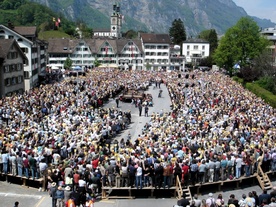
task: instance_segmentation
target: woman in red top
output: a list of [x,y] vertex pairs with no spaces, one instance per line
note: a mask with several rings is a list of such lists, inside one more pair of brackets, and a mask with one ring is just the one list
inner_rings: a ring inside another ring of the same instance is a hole
[[99,161],[99,158],[93,158],[92,161],[92,163],[91,163],[94,171],[97,169]]
[[76,190],[77,189],[80,177],[79,173],[76,171],[75,172],[73,176],[73,188]]

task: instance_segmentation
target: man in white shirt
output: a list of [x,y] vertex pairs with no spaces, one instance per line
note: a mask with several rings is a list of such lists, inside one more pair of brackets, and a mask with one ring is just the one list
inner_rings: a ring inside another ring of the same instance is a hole
[[236,179],[240,178],[241,174],[241,170],[242,162],[243,161],[241,157],[239,155],[235,155],[235,163],[236,167],[235,165],[236,171],[236,177],[235,175]]

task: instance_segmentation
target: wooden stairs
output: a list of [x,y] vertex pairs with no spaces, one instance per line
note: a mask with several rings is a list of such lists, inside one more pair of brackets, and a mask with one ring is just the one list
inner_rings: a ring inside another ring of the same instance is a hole
[[263,171],[261,167],[260,162],[258,165],[257,175],[257,179],[259,183],[261,188],[263,189],[261,190],[269,190],[273,188],[271,187],[273,187],[271,182],[267,174],[263,172]]
[[178,176],[176,179],[176,188],[175,192],[176,194],[175,196],[178,200],[179,198],[180,200],[185,192],[186,197],[185,198],[189,200],[192,200],[192,196],[190,190],[190,188],[189,187],[185,188],[182,188],[181,182],[180,181]]

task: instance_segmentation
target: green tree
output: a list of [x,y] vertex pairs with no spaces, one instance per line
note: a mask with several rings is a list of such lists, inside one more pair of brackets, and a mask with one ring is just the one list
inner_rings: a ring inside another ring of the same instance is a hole
[[186,39],[186,32],[183,21],[179,18],[180,19],[175,19],[172,23],[172,25],[169,29],[169,34],[171,39],[173,43],[178,45],[182,45],[182,44]]
[[93,34],[93,32],[92,28],[90,28],[82,21],[78,20],[77,25],[79,29],[79,31],[80,33],[77,34],[80,34],[81,32],[81,39],[82,38],[92,38]]
[[132,30],[128,30],[124,35],[125,38],[129,39],[133,39],[137,37],[138,35],[138,33],[136,31]]
[[251,64],[251,60],[252,60],[256,57],[262,53],[269,44],[269,43],[265,38],[260,35],[259,28],[256,22],[252,19],[248,17],[242,17],[237,23],[237,24],[227,30],[225,34],[221,39],[219,43],[218,48],[216,49],[213,57],[217,65],[221,67],[225,67],[227,69],[231,72],[232,69],[235,63],[239,62],[241,67]]
[[99,67],[101,64],[97,58],[94,60],[94,67]]
[[209,42],[210,46],[210,55],[212,55],[217,47],[218,47],[218,38],[216,30],[212,29],[208,30],[205,30],[200,33],[199,36],[200,39],[203,39]]
[[64,68],[66,69],[70,69],[72,65],[73,62],[68,56],[64,63]]

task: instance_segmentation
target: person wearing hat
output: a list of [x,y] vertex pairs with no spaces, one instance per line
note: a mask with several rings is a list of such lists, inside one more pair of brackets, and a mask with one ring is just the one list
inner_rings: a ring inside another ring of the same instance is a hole
[[72,191],[71,192],[71,187],[70,186],[66,186],[64,190],[64,201],[65,203],[70,199],[70,195]]
[[210,207],[211,207],[212,203],[214,205],[215,204],[215,200],[213,196],[213,193],[210,192],[208,195],[208,198],[206,200],[206,204]]
[[64,197],[64,192],[62,188],[62,186],[59,186],[57,189],[56,193],[55,194],[56,201],[57,203],[57,207],[64,207],[64,199],[65,195]]
[[56,207],[57,200],[55,196],[56,194],[57,189],[56,186],[56,182],[52,182],[49,189],[49,194],[51,198],[52,196],[52,207]]

